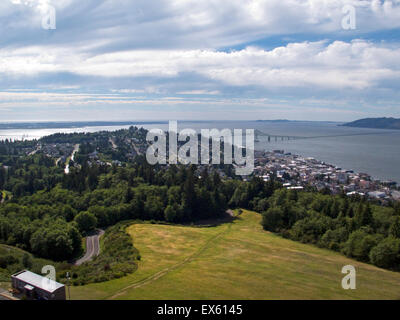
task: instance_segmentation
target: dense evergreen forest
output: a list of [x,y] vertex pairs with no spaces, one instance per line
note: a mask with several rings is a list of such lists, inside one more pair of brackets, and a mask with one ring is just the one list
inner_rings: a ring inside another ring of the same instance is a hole
[[292,190],[281,189],[276,191],[272,197],[267,201],[267,208],[263,213],[263,218],[262,222],[264,229],[279,233],[283,236],[298,241],[315,244],[322,247],[341,252],[349,257],[381,267],[400,271],[400,203],[394,203],[390,206],[384,207],[380,205],[372,204],[359,197],[334,196],[308,192],[299,192]]
[[[257,196],[261,199],[272,194],[274,186],[256,178],[250,185],[236,179],[222,182],[217,172],[210,175],[206,169],[197,177],[195,167],[173,166],[161,169],[155,169],[144,163],[136,163],[129,167],[105,167],[89,166],[74,170],[68,175],[64,175],[55,187],[38,191],[32,194],[13,198],[0,206],[0,238],[10,245],[15,245],[44,257],[60,260],[71,258],[76,248],[75,244],[79,247],[79,238],[69,243],[68,238],[75,239],[76,229],[83,233],[95,227],[106,227],[123,220],[132,219],[165,221],[177,223],[188,222],[217,217],[227,209],[228,205],[240,206]],[[52,247],[53,240],[51,234],[58,237],[57,247]],[[93,223],[84,223],[89,219],[82,219],[83,216],[92,217]],[[65,235],[65,241],[60,241],[60,234]],[[44,241],[49,244],[36,243]]]
[[[104,240],[108,248],[90,264],[86,264],[73,270],[75,284],[103,281],[124,275],[135,270],[134,260],[141,258],[123,231],[124,221],[141,221],[175,223],[189,223],[201,220],[218,218],[229,208],[247,208],[263,214],[263,228],[294,240],[313,244],[343,253],[350,257],[386,268],[398,270],[400,265],[400,205],[394,204],[385,207],[370,203],[366,199],[327,195],[313,191],[300,192],[283,189],[281,183],[273,176],[268,183],[257,177],[252,177],[247,182],[233,175],[231,166],[150,166],[144,156],[135,153],[138,148],[132,148],[132,141],[145,145],[146,130],[132,127],[128,130],[83,134],[58,134],[35,141],[14,142],[8,141],[0,142],[0,243],[20,248],[33,254],[37,257],[61,262],[70,261],[82,255],[82,237],[96,228],[108,229]],[[55,150],[58,144],[79,144],[79,149],[73,161],[68,158],[70,169],[67,174],[64,170],[65,165],[35,147],[52,145]],[[114,263],[116,248],[122,253],[118,264]],[[64,263],[60,270],[66,271],[70,266]]]

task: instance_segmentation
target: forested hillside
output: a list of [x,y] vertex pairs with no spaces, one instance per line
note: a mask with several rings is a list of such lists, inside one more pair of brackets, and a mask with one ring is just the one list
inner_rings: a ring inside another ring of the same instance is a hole
[[[263,214],[263,228],[292,239],[342,252],[348,256],[386,268],[398,270],[400,263],[400,208],[398,204],[390,204],[386,207],[370,203],[366,199],[324,195],[315,191],[299,192],[283,189],[280,181],[273,174],[268,182],[254,175],[247,181],[233,175],[231,166],[185,166],[181,165],[151,166],[140,152],[146,145],[146,130],[131,127],[127,130],[86,134],[58,134],[35,141],[17,142],[5,141],[0,143],[0,243],[20,248],[38,257],[65,263],[59,265],[60,275],[67,270],[73,271],[75,284],[104,281],[135,271],[135,260],[141,258],[121,227],[110,227],[124,221],[164,222],[178,224],[188,224],[201,220],[218,218],[229,208],[247,208]],[[96,228],[107,229],[104,239],[106,250],[90,264],[74,268],[68,263],[82,255],[82,238]],[[121,251],[121,260],[117,261],[113,256],[113,250]],[[73,159],[69,154],[73,149],[77,151]],[[21,261],[8,261],[7,267]],[[69,171],[64,169],[68,163]]]
[[371,204],[365,200],[357,197],[350,198],[346,196],[333,196],[316,193],[290,191],[283,189],[275,192],[268,202],[268,209],[263,212],[263,218],[262,222],[264,229],[279,233],[285,237],[302,242],[315,244],[322,247],[341,252],[348,256],[364,262],[368,262],[380,267],[396,270],[400,270],[400,207],[398,203],[391,207],[385,207]]

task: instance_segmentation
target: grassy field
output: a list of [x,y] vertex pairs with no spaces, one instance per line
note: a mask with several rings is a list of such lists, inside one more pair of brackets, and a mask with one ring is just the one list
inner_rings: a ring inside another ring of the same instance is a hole
[[[261,216],[252,212],[246,211],[232,223],[207,228],[145,224],[133,224],[127,229],[141,255],[138,271],[126,277],[107,282],[71,288],[72,299],[400,299],[400,274],[384,270],[349,259],[337,253],[288,240],[262,230],[260,223]],[[357,290],[341,289],[342,267],[349,264],[355,265],[357,272]]]

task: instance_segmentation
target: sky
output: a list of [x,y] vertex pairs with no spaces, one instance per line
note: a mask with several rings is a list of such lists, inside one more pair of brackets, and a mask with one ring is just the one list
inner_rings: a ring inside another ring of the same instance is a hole
[[185,120],[264,120],[272,119],[347,121],[369,117],[400,117],[400,0],[134,0],[0,0],[0,122],[18,121]]

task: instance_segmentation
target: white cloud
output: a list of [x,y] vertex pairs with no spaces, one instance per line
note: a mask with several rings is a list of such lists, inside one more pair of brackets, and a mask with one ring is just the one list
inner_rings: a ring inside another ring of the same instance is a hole
[[203,49],[228,47],[274,35],[303,34],[343,34],[342,25],[343,14],[342,9],[346,4],[354,5],[357,13],[357,28],[355,32],[361,33],[400,28],[400,0],[232,0],[228,1],[212,0],[154,0],[150,1],[142,0],[131,1],[67,0],[3,0],[0,4],[0,33],[5,43],[13,44],[26,34],[25,42],[42,44],[50,42],[46,33],[40,32],[42,16],[50,4],[57,9],[57,30],[53,32],[50,41],[59,44],[80,45],[101,47],[105,51],[117,51],[124,48],[193,49]]
[[206,90],[190,90],[188,91],[183,91],[177,92],[177,94],[186,95],[219,95],[220,93],[220,91],[216,90],[212,91]]
[[[362,89],[381,86],[383,81],[398,81],[400,77],[400,48],[387,47],[360,40],[349,42],[336,41],[331,44],[323,41],[315,42],[292,43],[286,46],[268,50],[252,47],[238,51],[226,52],[211,50],[139,50],[102,54],[91,57],[67,48],[48,48],[32,47],[14,50],[0,50],[0,68],[3,74],[17,76],[67,72],[83,76],[110,77],[118,78],[127,77],[177,78],[182,74],[192,73],[225,85],[240,86],[259,86],[271,89],[280,88]],[[157,93],[159,89],[149,87],[145,89],[127,89],[140,93]],[[199,94],[208,94],[202,88]]]
[[112,89],[111,91],[116,93],[129,94],[162,94],[166,93],[165,91],[161,89],[154,86],[148,86],[142,89]]
[[[202,103],[217,106],[228,105],[257,107],[269,104],[265,97],[288,101],[303,101],[300,105],[306,106],[339,102],[339,96],[344,106],[362,96],[372,110],[373,100],[387,99],[391,105],[400,95],[400,42],[394,39],[400,25],[400,0],[233,0],[229,1],[211,0],[134,0],[101,1],[97,0],[2,0],[0,4],[0,88],[8,93],[0,93],[0,103],[3,109],[14,106],[33,106],[40,107],[70,105],[138,105],[197,105],[203,107]],[[344,32],[341,25],[344,4],[355,5],[357,14],[357,30]],[[57,11],[57,30],[41,30],[41,17],[49,5],[55,6]],[[304,39],[347,39],[342,41],[304,41]],[[267,49],[247,45],[258,42]],[[371,42],[363,40],[347,40],[353,38],[371,38]],[[375,40],[381,35],[389,40],[380,42]],[[230,51],[231,47],[244,48]],[[81,92],[72,96],[69,92]]]

